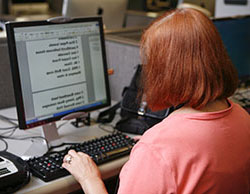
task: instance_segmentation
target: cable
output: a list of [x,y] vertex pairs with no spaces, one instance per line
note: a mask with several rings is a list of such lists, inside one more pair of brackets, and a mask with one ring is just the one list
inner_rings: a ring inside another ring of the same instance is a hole
[[18,128],[18,126],[14,126],[10,127],[0,128],[0,130],[7,130],[11,129]]
[[7,117],[3,115],[0,114],[0,119],[8,122],[14,125],[18,125],[14,122],[12,121],[18,121],[18,119]]
[[7,120],[18,121],[18,119],[5,116],[0,114],[0,118],[6,119]]
[[0,115],[0,119],[1,119],[8,122],[14,126],[8,127],[4,127],[2,128],[1,126],[0,131],[4,131],[4,132],[0,134],[0,139],[3,143],[4,141],[5,147],[2,151],[7,151],[8,147],[8,142],[4,139],[9,138],[10,138],[18,128],[20,126],[16,123],[12,121],[17,121],[17,119],[7,117],[3,115]]
[[57,130],[58,130],[63,126],[69,122],[69,120],[64,120],[66,121],[57,126]]
[[[11,128],[6,129],[8,128],[2,129],[0,130],[10,130],[11,129],[11,131],[5,131],[5,132],[0,134],[0,138],[1,136],[3,138],[12,136],[14,133],[18,128],[19,127],[15,127]],[[6,136],[6,134],[8,134],[9,132],[10,134]]]
[[7,141],[2,138],[0,138],[0,139],[5,145],[5,149],[1,150],[2,151],[7,151],[8,147],[8,145]]
[[[20,126],[16,123],[12,121],[17,121],[17,119],[7,117],[3,115],[0,115],[0,119],[4,121],[6,121],[14,126],[8,127],[0,127],[0,131],[6,131],[6,132],[0,134],[0,136],[1,136],[4,137],[2,136],[6,137],[6,133],[7,134],[10,133],[7,137],[9,137],[13,135],[16,130],[16,129]],[[9,130],[10,130],[12,131],[7,131]]]
[[[114,133],[116,130],[114,126],[110,124],[102,124],[102,123],[98,125],[99,128],[104,131],[110,133]],[[106,127],[110,127],[111,129],[112,130],[105,128]]]
[[3,140],[4,139],[20,140],[35,139],[43,139],[45,141],[47,148],[47,150],[51,149],[49,148],[49,144],[47,139],[41,136],[34,136],[21,138],[17,138],[5,136],[1,136],[0,134],[0,139],[6,143],[6,147],[8,148],[8,144],[7,141]]
[[62,143],[62,144],[54,146],[51,146],[45,154],[45,155],[49,153],[56,153],[61,151],[52,151],[53,149],[68,145],[73,145],[78,144],[80,143]]

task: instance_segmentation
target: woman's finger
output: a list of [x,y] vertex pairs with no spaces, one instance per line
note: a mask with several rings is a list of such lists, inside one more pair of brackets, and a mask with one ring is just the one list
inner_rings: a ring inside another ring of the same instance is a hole
[[77,157],[78,156],[75,150],[72,149],[68,151],[69,152],[67,153],[73,157]]

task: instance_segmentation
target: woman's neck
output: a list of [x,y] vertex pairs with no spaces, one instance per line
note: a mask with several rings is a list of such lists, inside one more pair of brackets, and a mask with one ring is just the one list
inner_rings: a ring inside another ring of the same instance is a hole
[[214,101],[209,103],[202,108],[200,109],[195,109],[191,107],[187,106],[184,106],[174,111],[174,113],[194,113],[211,112],[215,112],[227,109],[230,106],[228,102],[226,101],[228,100],[216,100]]

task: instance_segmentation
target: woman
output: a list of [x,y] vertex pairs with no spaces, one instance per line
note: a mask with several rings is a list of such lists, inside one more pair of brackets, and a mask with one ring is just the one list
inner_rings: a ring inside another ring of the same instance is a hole
[[[212,193],[249,194],[250,187],[250,118],[247,112],[238,105],[227,99],[234,93],[238,83],[237,74],[226,52],[221,39],[211,20],[197,10],[189,9],[177,9],[167,13],[152,23],[143,35],[141,43],[141,52],[143,64],[144,90],[149,107],[154,110],[166,109],[171,106],[182,106],[161,122],[148,130],[134,147],[131,153],[129,161],[123,166],[120,176],[119,194],[144,193]],[[71,150],[65,157],[63,165],[80,183],[85,193],[106,193],[99,171],[93,161],[85,154]],[[66,159],[70,155],[72,159],[71,163],[67,163]]]

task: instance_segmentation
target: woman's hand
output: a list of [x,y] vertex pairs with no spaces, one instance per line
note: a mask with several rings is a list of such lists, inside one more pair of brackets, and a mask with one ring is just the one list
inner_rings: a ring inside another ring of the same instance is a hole
[[107,192],[104,185],[102,181],[100,172],[98,168],[92,159],[87,154],[80,152],[76,152],[73,150],[69,150],[68,154],[64,156],[62,167],[63,167],[70,172],[81,185],[85,193],[107,193]]

